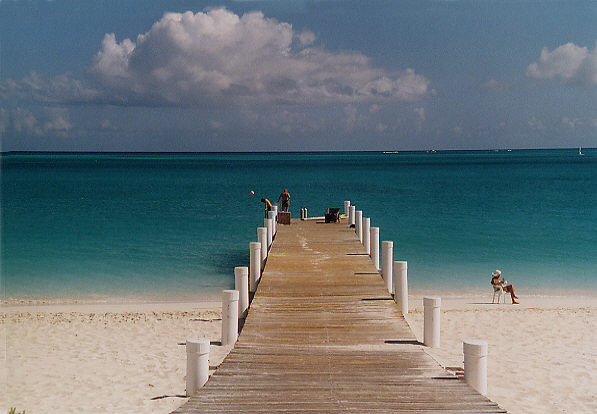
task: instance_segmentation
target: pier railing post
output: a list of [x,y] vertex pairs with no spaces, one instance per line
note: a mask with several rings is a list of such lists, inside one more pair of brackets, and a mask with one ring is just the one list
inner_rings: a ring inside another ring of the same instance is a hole
[[370,218],[363,218],[362,221],[363,226],[362,231],[362,238],[363,238],[362,242],[365,249],[365,251],[369,256],[370,252]]
[[486,341],[478,340],[463,340],[464,366],[464,379],[468,384],[482,395],[486,395],[487,391],[487,365],[488,345]]
[[355,221],[356,207],[353,205],[352,204],[349,208],[349,217],[348,222],[349,226],[354,225],[355,225]]
[[249,303],[249,271],[248,267],[234,267],[235,281],[235,290],[239,290],[238,314],[240,318],[244,317],[247,311]]
[[355,230],[360,243],[364,242],[363,241],[362,226],[362,211],[360,210],[356,210],[355,213]]
[[346,217],[349,217],[350,203],[350,201],[344,201],[344,213]]
[[276,215],[275,211],[269,211],[268,214],[268,219],[271,219],[272,221],[272,238],[273,240],[273,235],[275,235],[277,231]]
[[370,235],[371,251],[370,255],[373,261],[376,270],[380,270],[379,251],[379,227],[371,227],[370,231]]
[[393,241],[382,241],[382,276],[386,287],[389,293],[394,293],[393,286],[392,268],[393,260]]
[[263,269],[265,265],[265,261],[267,257],[268,252],[267,239],[267,228],[265,227],[260,227],[257,229],[258,233],[258,242],[261,243],[261,250],[260,248],[261,256],[261,269]]
[[407,261],[395,261],[393,270],[394,282],[394,299],[400,308],[403,315],[408,314],[408,294],[407,271]]
[[261,242],[250,242],[250,263],[249,288],[251,292],[255,292],[258,283],[260,278],[261,270]]
[[235,343],[238,336],[238,313],[239,291],[235,290],[224,290],[222,293],[222,336],[221,343],[223,346]]
[[424,345],[426,346],[435,348],[440,347],[440,318],[441,314],[440,310],[441,302],[441,298],[436,296],[431,296],[427,297],[424,297]]
[[199,388],[200,388],[207,382],[209,375],[209,362],[210,340],[206,338],[200,339],[187,339],[186,342],[187,364],[186,371],[187,371],[186,380],[186,396],[190,397],[196,394]]
[[278,217],[279,207],[277,203],[272,207],[272,208],[275,214],[274,217],[275,221],[277,221]]
[[266,227],[267,231],[267,245],[268,253],[273,240],[273,224],[271,219],[267,218],[268,219],[264,219],[264,227]]

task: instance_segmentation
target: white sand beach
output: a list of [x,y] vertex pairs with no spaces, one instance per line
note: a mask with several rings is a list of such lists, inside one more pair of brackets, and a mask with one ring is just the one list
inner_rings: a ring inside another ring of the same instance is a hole
[[[2,309],[1,317],[3,341],[0,390],[0,410],[16,407],[18,411],[25,410],[27,414],[72,413],[167,413],[177,408],[185,401],[186,349],[184,345],[187,338],[206,338],[219,343],[221,332],[221,302],[208,302],[199,304],[81,305],[77,304],[60,305],[22,306]],[[213,345],[210,349],[210,365],[218,365],[231,348]]]
[[[0,315],[2,343],[0,410],[15,407],[30,414],[67,413],[169,413],[184,402],[186,359],[185,338],[206,337],[213,341],[220,341],[221,305],[217,301],[197,304],[147,304],[137,305],[77,304],[4,307]],[[489,304],[491,298],[486,296],[442,299],[441,332],[441,348],[426,350],[446,367],[462,367],[462,339],[483,339],[489,342],[488,377],[488,397],[513,413],[597,413],[597,298],[557,297],[521,297],[521,305]],[[419,340],[423,341],[423,314],[422,297],[411,297],[408,320]],[[209,365],[218,365],[230,348],[213,345]]]
[[[509,297],[504,304],[491,304],[491,296],[456,298],[442,298],[441,317],[441,348],[425,349],[445,367],[463,367],[462,340],[479,339],[488,341],[488,397],[512,413],[597,413],[597,314],[597,297],[526,297],[519,292],[520,305],[511,305]],[[411,298],[409,307],[411,311],[407,318],[419,341],[423,341],[424,318],[422,297]]]

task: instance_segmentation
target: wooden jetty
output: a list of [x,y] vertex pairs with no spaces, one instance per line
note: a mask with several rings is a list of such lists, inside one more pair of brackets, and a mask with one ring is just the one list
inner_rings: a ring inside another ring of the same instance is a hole
[[302,413],[373,412],[504,413],[503,409],[442,368],[424,351],[389,294],[377,270],[352,229],[343,221],[339,223],[326,223],[322,220],[293,220],[289,226],[280,225],[257,290],[237,343],[203,388],[173,413],[180,414],[222,412],[293,412]]

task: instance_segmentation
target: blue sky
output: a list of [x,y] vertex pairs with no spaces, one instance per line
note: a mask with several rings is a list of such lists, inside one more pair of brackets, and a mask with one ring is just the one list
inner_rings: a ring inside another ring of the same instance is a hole
[[597,1],[508,0],[448,1],[417,0],[413,1],[186,1],[120,0],[92,1],[0,0],[0,130],[3,150],[122,151],[283,151],[306,150],[390,150],[597,147]]

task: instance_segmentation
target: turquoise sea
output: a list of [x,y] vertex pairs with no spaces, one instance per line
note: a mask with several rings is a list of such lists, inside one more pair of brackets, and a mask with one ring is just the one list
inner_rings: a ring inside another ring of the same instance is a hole
[[412,292],[456,293],[461,292],[489,292],[490,272],[497,268],[516,286],[518,295],[577,293],[597,295],[597,149],[583,149],[584,157],[576,149],[556,150],[470,151],[429,152],[233,153],[168,154],[135,153],[6,153],[1,156],[2,227],[1,232],[1,282],[4,298],[32,300],[197,300],[234,286],[233,268],[249,262],[249,242],[257,240],[256,228],[263,225],[262,196],[274,201],[286,186],[291,194],[291,214],[297,218],[306,206],[310,215],[322,215],[327,207],[343,207],[344,200],[349,200],[380,229],[380,240],[393,240],[395,259],[409,261],[409,284]]

